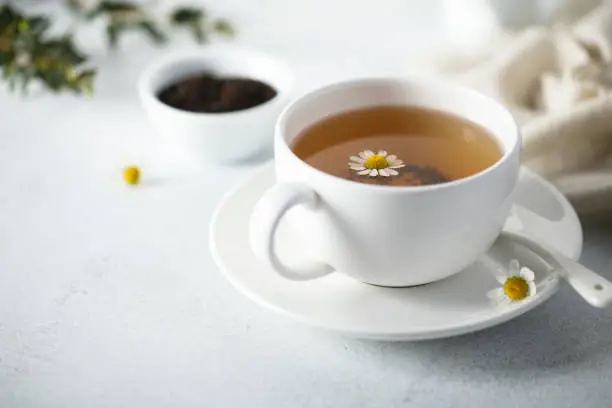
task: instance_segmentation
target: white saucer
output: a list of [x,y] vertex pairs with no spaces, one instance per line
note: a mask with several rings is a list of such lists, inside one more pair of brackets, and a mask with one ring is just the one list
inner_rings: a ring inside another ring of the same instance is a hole
[[[269,163],[259,170],[223,198],[213,218],[210,234],[211,249],[216,262],[229,281],[238,289],[254,301],[308,325],[355,337],[385,340],[421,340],[459,335],[492,326],[509,320],[539,305],[556,292],[558,285],[556,274],[550,274],[547,265],[521,247],[496,244],[488,254],[463,272],[439,282],[412,288],[383,288],[360,283],[338,273],[308,282],[294,282],[286,280],[264,266],[256,259],[249,246],[248,233],[249,219],[253,208],[262,193],[275,182],[273,164]],[[573,259],[578,259],[582,246],[582,230],[575,212],[565,198],[549,183],[523,169],[517,191],[517,207],[506,225],[507,229],[523,228]],[[489,290],[498,286],[493,274],[495,268],[506,267],[511,258],[519,259],[535,271],[538,288],[537,295],[507,307],[501,308],[492,304],[486,295]],[[297,243],[284,246],[283,250],[290,259],[304,248]],[[279,237],[277,241],[294,243],[295,237]]]

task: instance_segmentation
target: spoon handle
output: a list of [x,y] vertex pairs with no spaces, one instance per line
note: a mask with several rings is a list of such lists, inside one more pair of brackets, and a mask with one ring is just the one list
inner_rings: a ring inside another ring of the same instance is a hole
[[516,233],[504,232],[502,235],[526,247],[534,252],[550,264],[560,276],[566,280],[574,290],[593,306],[601,308],[606,307],[612,303],[612,283],[593,271],[567,257],[548,245],[541,242],[522,233]]
[[603,308],[608,306],[612,301],[612,283],[596,273],[580,264],[572,261],[573,265],[566,265],[565,268],[566,273],[564,277],[569,284],[589,303],[593,306]]

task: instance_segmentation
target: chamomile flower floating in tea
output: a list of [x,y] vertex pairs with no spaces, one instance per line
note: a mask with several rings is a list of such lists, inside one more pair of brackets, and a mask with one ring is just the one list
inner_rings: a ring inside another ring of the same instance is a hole
[[530,296],[534,296],[537,292],[535,282],[535,276],[533,271],[525,267],[520,267],[519,262],[515,259],[510,262],[508,270],[504,271],[502,275],[496,276],[496,280],[503,286],[487,292],[487,296],[498,304],[506,305],[520,301]]
[[372,177],[379,175],[384,177],[395,176],[399,174],[396,169],[404,167],[405,165],[402,160],[399,160],[396,155],[388,155],[387,151],[381,150],[376,153],[370,150],[366,150],[359,153],[359,156],[351,156],[350,158],[351,162],[348,163],[349,168],[355,171],[360,175],[368,175]]

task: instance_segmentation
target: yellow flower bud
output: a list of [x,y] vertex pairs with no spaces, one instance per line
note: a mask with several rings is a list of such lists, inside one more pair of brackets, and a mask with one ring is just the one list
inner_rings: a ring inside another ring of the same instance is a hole
[[125,168],[123,173],[123,177],[126,182],[131,185],[135,185],[138,184],[140,177],[140,172],[139,168],[134,166],[130,166],[130,167]]

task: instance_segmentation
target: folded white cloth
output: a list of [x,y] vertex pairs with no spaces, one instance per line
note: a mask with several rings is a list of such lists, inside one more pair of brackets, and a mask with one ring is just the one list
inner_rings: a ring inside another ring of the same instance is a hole
[[612,91],[612,84],[603,84],[602,67],[593,63],[593,59],[612,62],[612,6],[600,6],[571,26],[562,28],[531,28],[500,48],[504,51],[492,55],[489,59],[455,78],[496,98],[510,108],[521,125],[524,139],[523,164],[552,181],[571,199],[579,212],[588,213],[612,210]]

